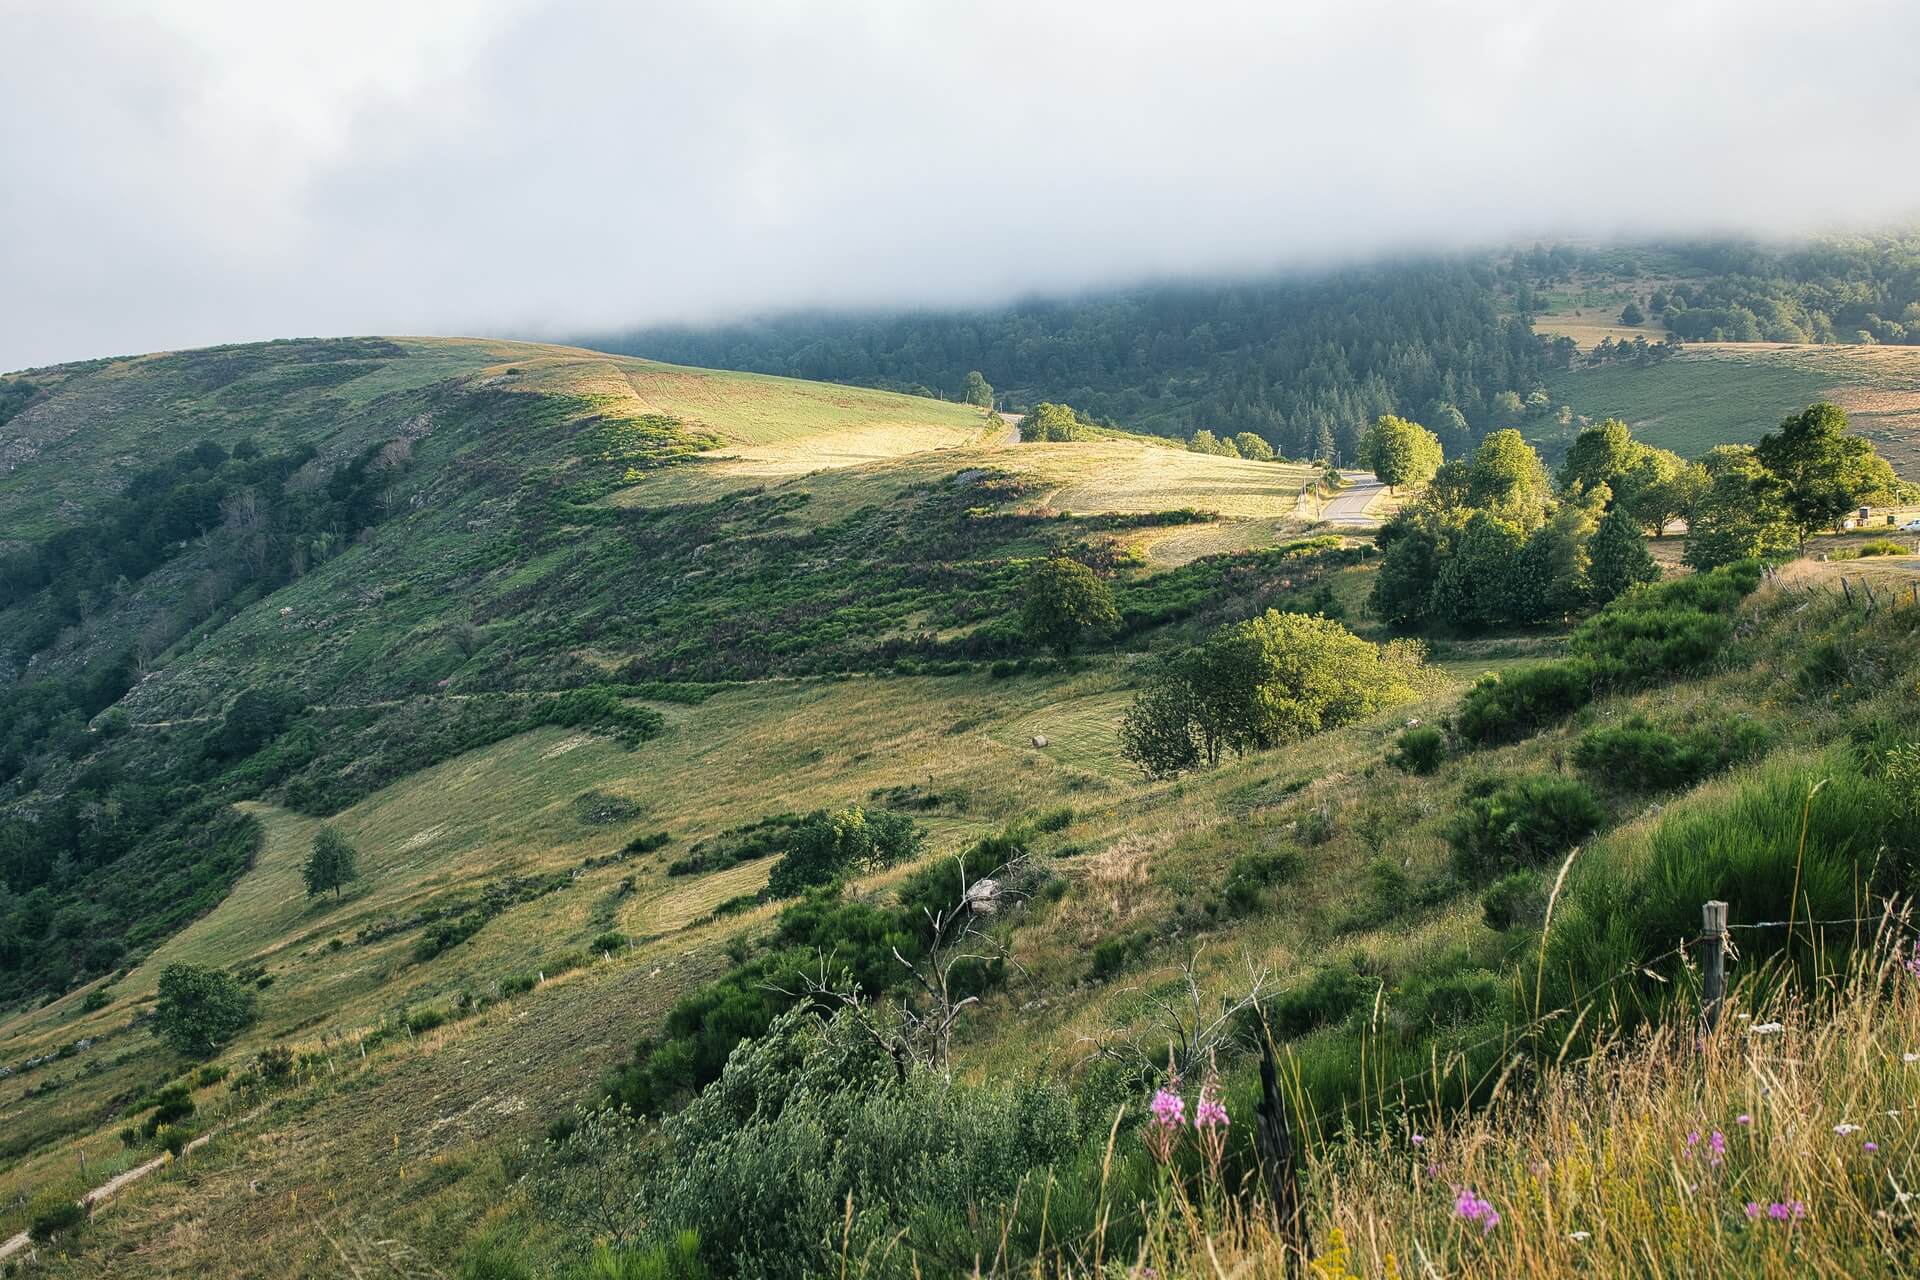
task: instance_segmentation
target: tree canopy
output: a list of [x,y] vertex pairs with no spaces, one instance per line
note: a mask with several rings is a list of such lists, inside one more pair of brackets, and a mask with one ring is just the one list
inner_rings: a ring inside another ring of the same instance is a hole
[[1423,651],[1399,644],[1382,647],[1363,640],[1328,618],[1269,610],[1261,616],[1216,630],[1203,644],[1168,659],[1122,718],[1121,753],[1151,778],[1168,777],[1201,765],[1217,763],[1223,749],[1243,754],[1297,740],[1357,719],[1410,698]]
[[221,970],[186,964],[168,964],[159,977],[154,1029],[175,1049],[188,1056],[207,1057],[255,1020],[255,996],[236,979]]
[[1754,458],[1769,473],[1767,486],[1784,508],[1800,546],[1815,529],[1837,527],[1845,517],[1869,499],[1890,492],[1896,483],[1892,470],[1866,439],[1848,433],[1845,411],[1830,403],[1820,402],[1784,420],[1778,429],[1762,438],[1754,450]]
[[331,890],[337,897],[344,886],[358,878],[357,854],[350,843],[331,826],[323,825],[315,835],[310,854],[303,867],[303,875],[309,897]]
[[1430,481],[1443,462],[1444,454],[1440,439],[1422,425],[1390,414],[1380,416],[1359,442],[1359,458],[1361,465],[1370,467],[1378,478],[1392,490],[1399,486],[1420,487]]
[[1022,614],[1023,631],[1032,642],[1051,648],[1063,657],[1071,653],[1085,638],[1112,630],[1120,622],[1111,590],[1086,564],[1058,555],[1036,564],[1029,572]]

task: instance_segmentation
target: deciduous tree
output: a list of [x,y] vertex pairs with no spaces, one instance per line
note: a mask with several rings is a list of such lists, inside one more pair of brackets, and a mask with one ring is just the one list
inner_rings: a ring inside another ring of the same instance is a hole
[[1393,415],[1382,415],[1360,440],[1360,460],[1362,465],[1369,466],[1390,491],[1399,486],[1420,487],[1430,481],[1442,464],[1444,454],[1439,438],[1421,425]]
[[1071,653],[1085,638],[1112,630],[1120,621],[1110,589],[1087,566],[1066,557],[1053,557],[1034,566],[1029,572],[1022,614],[1023,631],[1032,642],[1051,648],[1063,657]]
[[357,855],[352,846],[332,826],[322,826],[315,836],[310,854],[302,870],[309,897],[331,890],[338,899],[342,887],[358,878]]
[[1810,532],[1835,526],[1866,499],[1891,489],[1896,482],[1890,466],[1876,455],[1870,441],[1848,433],[1845,411],[1824,401],[1784,420],[1778,430],[1763,437],[1754,451],[1755,458],[1768,474],[1767,484],[1784,507],[1802,550]]

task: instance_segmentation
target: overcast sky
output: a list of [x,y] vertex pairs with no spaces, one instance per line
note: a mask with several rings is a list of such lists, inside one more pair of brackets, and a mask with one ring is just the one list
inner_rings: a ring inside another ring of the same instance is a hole
[[912,0],[679,0],[655,2],[0,0],[0,368],[232,340],[343,333],[567,334],[800,305],[953,304],[1172,273],[1300,265],[1388,250],[1548,235],[1734,229],[1768,233],[1884,223],[1920,212],[1920,6],[1908,0],[1671,0],[1594,3],[1313,0],[916,3]]

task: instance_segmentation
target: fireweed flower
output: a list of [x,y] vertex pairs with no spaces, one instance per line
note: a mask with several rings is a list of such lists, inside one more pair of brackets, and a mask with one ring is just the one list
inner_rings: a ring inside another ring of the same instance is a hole
[[1500,1215],[1491,1203],[1479,1197],[1469,1189],[1462,1188],[1457,1195],[1455,1205],[1456,1215],[1463,1220],[1480,1225],[1484,1236],[1500,1224]]
[[1151,1119],[1144,1136],[1145,1143],[1158,1162],[1165,1164],[1169,1162],[1178,1135],[1185,1123],[1185,1104],[1183,1099],[1174,1089],[1163,1087],[1156,1091],[1150,1103]]
[[1225,1105],[1213,1094],[1213,1085],[1209,1084],[1203,1088],[1197,1103],[1194,1121],[1195,1129],[1227,1128],[1230,1122]]

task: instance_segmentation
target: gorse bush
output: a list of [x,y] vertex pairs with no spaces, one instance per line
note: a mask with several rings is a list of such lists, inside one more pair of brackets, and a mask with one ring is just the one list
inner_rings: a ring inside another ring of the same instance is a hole
[[1562,856],[1597,829],[1604,820],[1604,811],[1594,794],[1581,781],[1541,775],[1509,781],[1486,779],[1470,785],[1444,833],[1453,850],[1455,871],[1470,882],[1480,882]]
[[1547,888],[1541,872],[1522,870],[1503,875],[1485,890],[1482,896],[1483,920],[1489,928],[1498,931],[1537,924],[1543,920],[1547,897]]
[[1395,749],[1389,756],[1389,762],[1408,773],[1424,776],[1434,773],[1445,759],[1447,746],[1445,734],[1435,726],[1421,725],[1403,731],[1398,737]]
[[1581,736],[1572,754],[1575,764],[1600,784],[1628,790],[1666,790],[1688,787],[1736,764],[1763,756],[1772,740],[1766,728],[1749,719],[1708,722],[1680,736],[1655,727],[1642,716],[1633,716],[1620,725],[1591,729]]
[[1297,875],[1304,862],[1297,852],[1281,849],[1257,851],[1239,856],[1231,863],[1221,888],[1221,895],[1228,912],[1232,914],[1249,914],[1262,909],[1268,889]]
[[1479,746],[1517,741],[1556,723],[1588,703],[1594,695],[1594,673],[1587,664],[1575,662],[1559,662],[1484,676],[1468,691],[1454,720],[1461,737]]
[[1760,571],[1757,562],[1743,561],[1713,570],[1634,589],[1582,624],[1570,640],[1572,659],[1482,677],[1466,694],[1454,722],[1465,740],[1481,746],[1518,741],[1559,722],[1592,701],[1603,688],[1643,685],[1674,676],[1701,671],[1723,658],[1734,634],[1730,614],[1759,583]]

